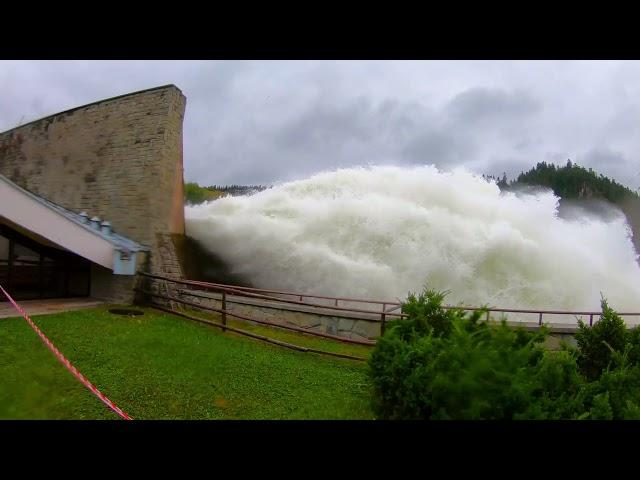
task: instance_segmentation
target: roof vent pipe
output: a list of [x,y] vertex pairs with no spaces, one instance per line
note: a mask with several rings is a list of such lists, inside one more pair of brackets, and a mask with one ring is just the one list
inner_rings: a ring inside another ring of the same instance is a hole
[[95,217],[91,218],[91,227],[97,230],[100,230],[100,218],[96,216],[93,216]]
[[101,229],[102,233],[107,234],[105,235],[110,235],[112,231],[112,228],[110,222],[106,221],[103,221],[101,224]]
[[89,217],[87,213],[88,212],[83,211],[78,215],[81,217],[81,221],[86,224],[90,223],[89,222]]

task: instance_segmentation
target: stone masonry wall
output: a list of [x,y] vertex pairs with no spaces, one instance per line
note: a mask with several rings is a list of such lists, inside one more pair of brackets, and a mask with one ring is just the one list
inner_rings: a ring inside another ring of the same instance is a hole
[[[111,222],[114,230],[151,248],[150,271],[160,273],[164,271],[162,257],[159,253],[158,235],[184,234],[182,130],[186,98],[176,86],[169,85],[105,100],[56,114],[21,126],[0,134],[0,172],[18,185],[76,212],[84,210],[89,214]],[[172,259],[173,253],[164,256]]]
[[118,304],[132,304],[134,295],[133,289],[136,284],[137,277],[125,275],[113,275],[110,270],[98,265],[94,264],[91,267],[91,297],[111,303]]
[[[139,286],[140,276],[122,275],[115,275],[108,269],[96,264],[91,264],[91,295],[93,298],[117,304],[133,304],[136,294],[134,288]],[[138,252],[137,257],[137,269],[144,270],[148,267],[147,260],[144,252]]]

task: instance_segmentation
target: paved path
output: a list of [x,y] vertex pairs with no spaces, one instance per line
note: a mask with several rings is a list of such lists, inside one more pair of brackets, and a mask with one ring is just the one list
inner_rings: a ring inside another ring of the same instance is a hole
[[[82,298],[45,299],[17,301],[29,315],[34,315],[49,314],[81,309],[104,305],[105,303],[95,299],[86,297]],[[0,301],[0,318],[13,317],[20,315],[9,302],[5,301]]]

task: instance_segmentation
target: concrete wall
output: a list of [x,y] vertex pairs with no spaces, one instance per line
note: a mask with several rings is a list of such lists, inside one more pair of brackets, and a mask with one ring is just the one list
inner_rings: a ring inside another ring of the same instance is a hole
[[[96,264],[92,264],[90,273],[91,291],[91,297],[112,303],[123,304],[130,304],[134,303],[135,293],[133,290],[137,285],[139,281],[139,276],[135,275],[115,275],[108,269]],[[147,263],[148,259],[144,252],[138,252],[136,256],[137,269],[148,269]]]
[[184,234],[182,126],[187,99],[176,86],[169,85],[104,100],[53,115],[21,126],[0,134],[0,172],[18,185],[75,212],[85,211],[111,222],[114,230],[151,248],[150,269],[155,272],[166,273],[158,247],[159,237],[172,234]]
[[113,275],[110,270],[92,263],[91,270],[91,297],[112,303],[119,304],[129,304],[133,303],[133,289],[135,286],[136,276]]

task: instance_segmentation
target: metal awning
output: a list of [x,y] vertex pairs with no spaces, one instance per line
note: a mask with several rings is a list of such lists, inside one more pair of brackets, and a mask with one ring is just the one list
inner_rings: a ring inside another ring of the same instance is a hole
[[0,221],[17,227],[24,232],[28,232],[49,242],[58,247],[72,252],[106,268],[112,270],[114,274],[131,275],[135,274],[137,253],[141,251],[149,251],[149,248],[133,240],[113,232],[109,223],[89,220],[88,215],[74,212],[54,203],[19,186],[0,174]]

